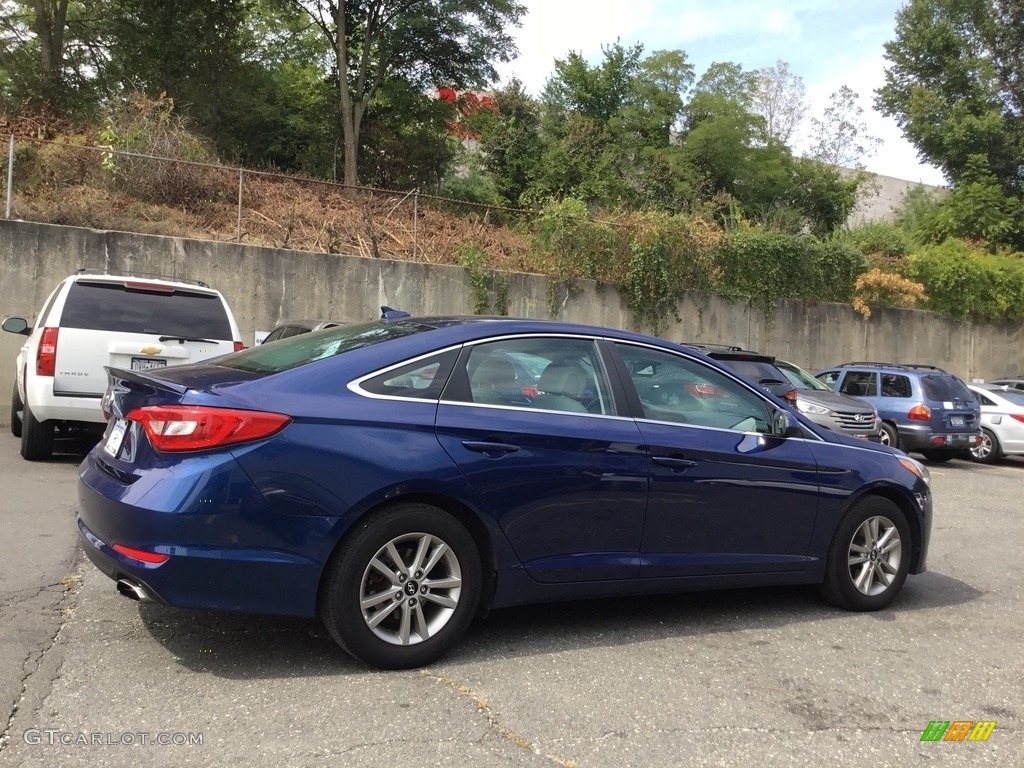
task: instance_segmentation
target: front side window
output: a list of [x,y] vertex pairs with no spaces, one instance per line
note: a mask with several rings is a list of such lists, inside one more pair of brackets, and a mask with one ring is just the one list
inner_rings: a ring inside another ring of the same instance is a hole
[[608,380],[593,340],[562,337],[521,337],[477,344],[468,347],[445,395],[445,399],[484,405],[494,405],[586,414],[610,414],[614,412]]
[[644,418],[651,420],[729,429],[744,432],[771,432],[771,405],[732,379],[700,362],[660,350],[626,344],[616,344],[641,403]]

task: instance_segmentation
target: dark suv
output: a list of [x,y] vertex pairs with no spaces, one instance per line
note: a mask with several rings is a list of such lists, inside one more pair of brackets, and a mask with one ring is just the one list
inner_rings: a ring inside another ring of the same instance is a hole
[[862,438],[880,441],[877,415],[874,408],[866,402],[834,392],[799,367],[771,356],[743,349],[741,347],[705,344],[685,344],[699,350],[785,400],[812,421],[831,430]]
[[919,452],[932,461],[946,461],[965,452],[978,443],[981,435],[980,406],[964,382],[954,375],[935,366],[878,362],[851,362],[817,372],[816,377],[835,391],[860,398],[872,404],[881,418],[882,442],[909,452]]

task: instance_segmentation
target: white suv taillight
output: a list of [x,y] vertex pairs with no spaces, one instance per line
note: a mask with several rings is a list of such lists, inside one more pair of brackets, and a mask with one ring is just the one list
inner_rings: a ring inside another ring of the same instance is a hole
[[55,374],[55,366],[59,327],[46,327],[43,330],[40,342],[37,349],[36,364],[36,374],[40,376],[53,377]]

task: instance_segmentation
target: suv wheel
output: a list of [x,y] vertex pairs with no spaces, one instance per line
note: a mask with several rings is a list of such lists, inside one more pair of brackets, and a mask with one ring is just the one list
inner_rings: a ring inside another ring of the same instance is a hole
[[14,437],[21,437],[22,433],[22,417],[23,407],[17,385],[15,381],[11,398],[10,429]]
[[54,435],[54,424],[49,421],[37,421],[34,416],[29,406],[25,404],[23,410],[23,420],[21,434],[21,454],[26,460],[35,461],[52,458]]
[[880,424],[879,443],[895,448],[899,448],[899,437],[898,432],[894,426],[886,422]]

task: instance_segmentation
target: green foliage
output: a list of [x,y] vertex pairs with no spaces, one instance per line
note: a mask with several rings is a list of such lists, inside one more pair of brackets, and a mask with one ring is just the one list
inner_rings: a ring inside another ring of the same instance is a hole
[[925,308],[961,321],[971,317],[983,321],[997,322],[1004,320],[1019,321],[1024,319],[1024,259],[1021,254],[1005,255],[993,255],[974,247],[963,241],[951,238],[939,245],[927,246],[911,255],[908,261],[908,276],[924,285],[928,295]]
[[542,211],[537,221],[536,243],[544,251],[554,256],[557,277],[561,280],[568,281],[581,278],[609,282],[615,282],[615,267],[620,245],[614,228],[607,224],[592,221],[587,206],[583,201],[573,198],[567,198],[561,201],[549,203]]
[[484,248],[475,244],[466,244],[459,249],[459,259],[467,274],[474,303],[473,312],[478,315],[488,314],[493,307],[495,312],[500,315],[507,315],[509,306],[509,278],[507,274],[489,269],[489,260]]
[[868,222],[849,229],[837,235],[837,239],[850,245],[865,257],[875,257],[885,260],[901,260],[907,256],[911,245],[906,231],[900,224],[885,222]]
[[1022,179],[1018,170],[1024,163],[1021,85],[1020,32],[1021,4],[1002,0],[981,3],[974,0],[911,0],[897,13],[895,39],[887,43],[885,85],[878,91],[876,103],[882,113],[896,118],[910,142],[918,149],[920,155],[941,168],[952,182],[957,183],[968,167],[970,156],[979,154],[1007,194],[1018,195]]
[[1006,195],[995,176],[987,169],[984,157],[980,155],[973,155],[968,158],[967,163],[959,182],[946,198],[920,222],[920,231],[926,240],[938,244],[949,238],[957,238],[984,242],[994,245],[1013,242],[1023,233],[1020,223],[1022,211],[1020,201],[1015,197]]

